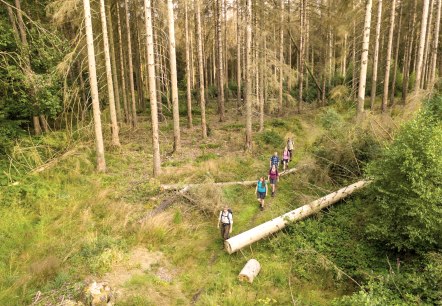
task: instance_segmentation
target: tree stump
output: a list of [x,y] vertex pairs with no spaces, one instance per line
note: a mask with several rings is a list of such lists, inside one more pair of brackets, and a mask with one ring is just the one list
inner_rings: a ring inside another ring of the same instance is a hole
[[246,281],[250,283],[253,283],[254,278],[257,276],[260,271],[261,267],[259,262],[255,259],[250,259],[246,264],[239,274],[238,279],[241,281]]

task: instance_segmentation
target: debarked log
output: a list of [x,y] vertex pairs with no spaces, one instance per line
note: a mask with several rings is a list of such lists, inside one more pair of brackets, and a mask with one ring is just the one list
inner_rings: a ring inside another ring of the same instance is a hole
[[260,263],[255,259],[250,259],[243,268],[240,273],[238,277],[239,281],[248,281],[246,282],[252,283],[255,277],[257,276],[261,269]]
[[247,231],[232,237],[224,242],[225,248],[229,254],[231,254],[263,238],[282,229],[290,222],[300,220],[318,212],[323,209],[333,204],[350,195],[354,192],[362,188],[370,183],[370,181],[362,180],[345,187],[303,206],[257,226]]

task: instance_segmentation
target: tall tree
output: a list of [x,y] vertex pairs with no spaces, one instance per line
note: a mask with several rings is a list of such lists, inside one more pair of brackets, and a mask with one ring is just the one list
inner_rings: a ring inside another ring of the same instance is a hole
[[106,12],[109,28],[110,30],[109,41],[111,49],[111,59],[113,70],[112,68],[113,81],[115,96],[115,103],[117,116],[117,120],[119,121],[123,120],[121,118],[120,93],[120,91],[118,79],[116,59],[115,46],[113,27],[112,20],[111,8],[110,4],[106,6]]
[[401,37],[402,21],[402,16],[403,6],[404,6],[402,2],[399,3],[400,8],[399,15],[398,28],[396,40],[395,54],[394,59],[393,74],[391,91],[390,98],[390,105],[394,106],[395,102],[396,86],[397,71],[399,63],[399,53]]
[[433,87],[435,82],[435,78],[437,59],[438,50],[439,38],[440,24],[441,14],[442,0],[437,0],[437,12],[435,24],[434,36],[432,50],[431,55],[432,53],[430,66],[429,81],[429,88]]
[[372,80],[371,84],[372,84],[370,101],[370,107],[373,112],[374,109],[374,104],[376,96],[377,86],[378,67],[379,57],[380,34],[381,27],[382,13],[382,0],[378,0],[378,9],[376,27],[375,44],[374,55],[372,73]]
[[216,32],[218,63],[217,67],[218,69],[217,77],[218,91],[218,106],[219,120],[220,122],[224,121],[224,81],[225,83],[224,76],[224,72],[223,68],[224,64],[223,59],[223,54],[222,31],[222,21],[223,19],[222,0],[216,0]]
[[417,62],[416,71],[415,90],[417,91],[422,88],[421,87],[421,81],[423,66],[423,61],[425,45],[427,32],[427,26],[429,7],[429,0],[423,0],[423,8],[421,26],[419,46]]
[[192,101],[191,88],[192,84],[191,65],[191,56],[190,54],[191,50],[189,40],[189,31],[188,8],[188,4],[187,0],[184,2],[185,10],[185,39],[186,61],[186,86],[187,112],[187,126],[190,130],[193,126],[192,119]]
[[131,103],[131,125],[136,128],[137,122],[136,106],[135,91],[134,77],[133,62],[132,41],[131,34],[130,21],[129,16],[130,16],[128,0],[124,0],[125,11],[126,31],[127,44],[128,60],[129,75]]
[[146,35],[148,68],[149,88],[150,102],[151,114],[152,134],[153,156],[153,176],[155,177],[159,175],[161,170],[160,147],[159,146],[159,134],[158,121],[156,89],[154,51],[152,21],[151,4],[151,0],[144,0],[145,20]]
[[123,50],[123,45],[122,26],[120,14],[120,8],[118,4],[116,8],[117,16],[118,39],[119,50],[120,64],[120,73],[122,89],[123,104],[124,116],[126,124],[131,122],[131,118],[128,105],[127,92],[126,88],[125,65],[125,58]]
[[366,81],[368,61],[369,41],[370,36],[371,22],[372,0],[366,0],[366,5],[364,27],[363,38],[361,60],[361,68],[360,73],[358,94],[357,109],[357,114],[362,114],[364,110],[365,94]]
[[286,0],[280,0],[280,24],[279,51],[279,63],[280,67],[279,72],[279,96],[278,103],[279,111],[281,114],[283,107],[283,81],[284,59],[284,52],[283,54],[284,48],[284,1]]
[[103,172],[106,170],[106,166],[104,152],[104,145],[102,133],[101,120],[99,101],[96,67],[92,23],[90,4],[89,0],[83,0],[85,19],[85,27],[86,31],[87,47],[89,70],[89,75],[91,91],[94,123],[95,137],[96,147],[97,169],[99,172]]
[[384,82],[384,86],[382,104],[382,112],[386,112],[387,108],[388,98],[389,83],[390,75],[391,57],[392,49],[393,37],[395,21],[395,14],[396,0],[392,0],[391,7],[390,25],[389,30],[388,42],[386,58],[386,62]]
[[196,17],[197,25],[198,55],[199,77],[200,94],[199,92],[200,100],[201,115],[202,137],[207,139],[207,127],[206,123],[205,104],[204,78],[203,47],[202,45],[203,43],[201,24],[201,15],[200,0],[195,0],[196,4]]
[[240,0],[237,0],[236,7],[236,12],[237,16],[236,23],[236,30],[237,52],[237,103],[236,108],[237,106],[237,112],[240,112],[241,98],[242,94],[241,93],[241,36],[240,21],[241,17],[240,10]]
[[109,105],[111,121],[111,125],[112,145],[116,146],[120,146],[119,135],[119,130],[116,113],[114,92],[113,79],[110,55],[107,27],[107,23],[105,9],[105,5],[104,0],[100,0],[100,12],[102,29],[104,49],[105,60],[107,83]]
[[169,55],[172,91],[172,103],[173,113],[174,135],[174,151],[179,152],[181,149],[180,131],[179,116],[179,103],[178,98],[177,75],[176,57],[175,44],[175,36],[174,17],[173,0],[168,0],[167,3],[168,10],[169,38]]
[[408,43],[406,47],[404,69],[404,75],[402,91],[402,103],[405,104],[406,102],[409,86],[409,80],[410,80],[409,76],[410,72],[414,41],[417,15],[417,0],[414,0],[414,3],[412,12],[413,16],[411,22],[408,32],[409,34],[408,39]]
[[246,26],[246,53],[246,74],[244,79],[245,83],[245,89],[244,93],[245,97],[246,113],[246,134],[245,145],[246,151],[251,151],[252,147],[252,88],[251,79],[252,75],[251,58],[251,51],[252,29],[251,19],[252,13],[252,0],[246,0],[246,8],[245,12]]

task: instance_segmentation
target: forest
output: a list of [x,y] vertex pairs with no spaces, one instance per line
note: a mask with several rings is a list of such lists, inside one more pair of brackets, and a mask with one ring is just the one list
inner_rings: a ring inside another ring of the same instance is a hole
[[[380,305],[442,305],[442,59],[439,46],[442,0],[23,0],[0,0],[0,305]],[[250,278],[241,274],[252,261],[260,266]],[[275,153],[279,155],[276,180],[272,176]],[[227,224],[222,214],[228,207]],[[231,233],[224,232],[226,223]]]

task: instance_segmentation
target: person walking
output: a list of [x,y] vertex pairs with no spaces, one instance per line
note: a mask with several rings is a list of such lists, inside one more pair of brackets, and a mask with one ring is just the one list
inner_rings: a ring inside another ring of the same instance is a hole
[[283,153],[283,171],[285,171],[287,166],[287,170],[288,169],[288,165],[290,157],[290,153],[287,147],[285,147]]
[[229,239],[229,237],[232,231],[233,227],[233,216],[232,211],[227,207],[229,206],[224,206],[223,210],[221,211],[220,212],[217,224],[217,227],[220,228],[221,233],[221,237],[225,240]]
[[293,153],[294,145],[293,140],[289,137],[287,141],[287,148],[289,152],[289,161],[291,161],[293,157]]
[[270,159],[270,163],[269,168],[270,168],[274,165],[275,165],[277,169],[279,166],[279,161],[280,163],[279,159],[277,151],[276,153],[275,151],[273,155],[272,155]]
[[274,197],[275,193],[275,186],[277,181],[279,181],[279,174],[277,168],[273,165],[271,169],[269,171],[268,178],[270,182],[270,184],[272,188],[272,192],[271,196]]
[[260,178],[257,183],[256,189],[255,191],[257,195],[258,201],[260,204],[260,210],[263,210],[264,208],[264,200],[267,194],[267,183],[264,178],[265,177],[260,177]]

